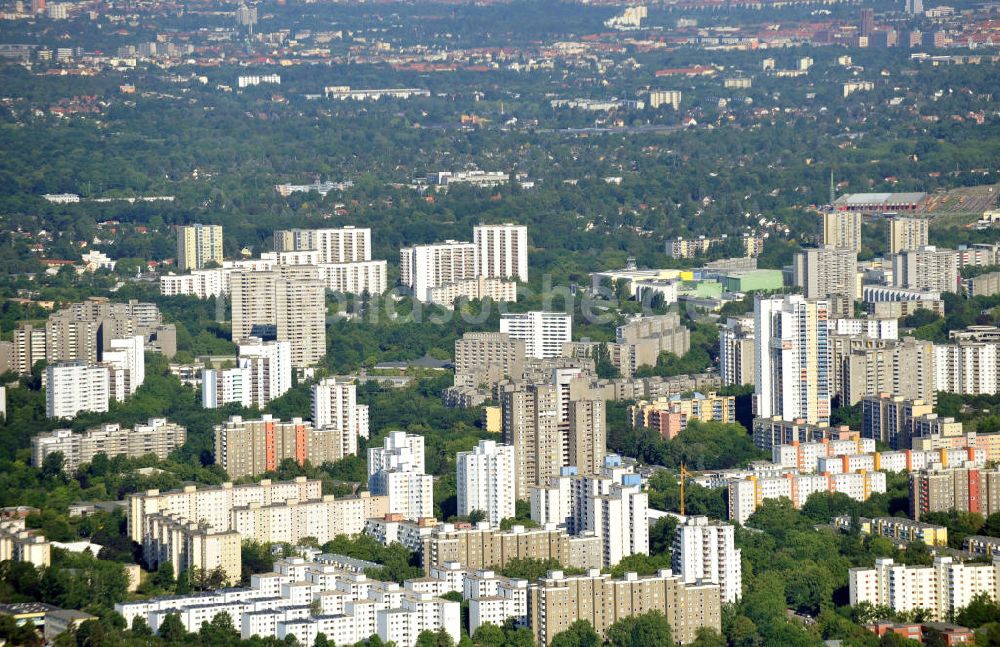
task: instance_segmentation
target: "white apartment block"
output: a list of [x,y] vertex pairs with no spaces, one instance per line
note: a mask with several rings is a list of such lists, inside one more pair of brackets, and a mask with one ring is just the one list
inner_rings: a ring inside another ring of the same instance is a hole
[[482,625],[487,623],[502,627],[511,618],[518,627],[526,627],[529,623],[528,601],[527,596],[529,585],[527,580],[504,577],[491,570],[479,570],[465,575],[462,594],[464,598],[469,601],[470,633],[474,633]]
[[542,359],[562,356],[563,344],[572,340],[572,315],[560,312],[533,311],[525,313],[506,313],[501,315],[499,332],[508,334],[511,339],[519,339],[525,342],[527,356]]
[[226,369],[203,369],[202,374],[202,406],[207,409],[218,408],[230,403],[237,403],[246,408],[253,406],[253,393],[251,371],[249,365]]
[[313,250],[318,252],[318,264],[344,264],[371,260],[371,229],[348,226],[340,228],[279,230],[274,232],[274,252],[304,251]]
[[938,469],[951,466],[962,466],[978,468],[985,467],[987,460],[987,452],[985,448],[963,447],[953,447],[926,451],[908,450],[822,457],[817,461],[817,472],[834,474],[855,472],[863,470],[874,470],[898,472],[907,472],[926,469]]
[[995,394],[1000,392],[1000,382],[997,377],[1000,372],[1000,342],[975,342],[961,341],[956,344],[934,344],[935,390],[969,395],[982,394]]
[[318,266],[320,262],[321,255],[319,251],[315,250],[291,250],[287,251],[274,252],[273,255],[278,266],[295,266],[299,265]]
[[379,295],[385,292],[387,288],[387,260],[366,260],[346,263],[322,263],[318,265],[320,277],[326,285],[327,289],[338,293]]
[[457,453],[457,514],[464,516],[475,510],[484,511],[487,520],[492,527],[498,527],[503,519],[515,517],[515,484],[514,471],[515,463],[513,446],[498,443],[492,440],[481,440],[473,450]]
[[898,318],[834,318],[827,321],[830,334],[848,335],[876,340],[898,340]]
[[409,580],[402,584],[368,579],[364,574],[346,572],[333,564],[290,558],[275,561],[274,572],[252,575],[250,587],[225,589],[186,596],[171,596],[117,604],[115,609],[130,623],[137,617],[144,618],[155,633],[168,614],[176,613],[187,631],[196,631],[218,613],[226,613],[245,639],[253,637],[284,639],[293,635],[299,644],[312,645],[320,632],[336,644],[352,644],[365,641],[374,634],[401,647],[413,647],[420,632],[444,629],[456,643],[460,636],[461,620],[460,604],[419,590],[419,582]]
[[929,246],[925,246],[918,249],[904,250],[893,257],[893,281],[895,286],[899,287],[947,292],[957,292],[959,288],[959,256],[957,251]]
[[799,442],[795,441],[789,444],[776,445],[772,447],[772,462],[781,467],[795,468],[804,473],[816,472],[820,458],[850,455],[875,453],[876,444],[874,439],[856,437],[851,439],[833,440],[824,439],[817,442]]
[[425,473],[424,450],[424,437],[416,434],[410,434],[400,431],[392,431],[383,441],[383,447],[368,448],[368,472],[370,476],[380,471],[395,470]]
[[479,225],[474,228],[474,242],[477,252],[477,276],[486,278],[515,279],[521,282],[528,282],[528,256],[527,226],[506,223],[499,225]]
[[415,298],[424,302],[429,302],[431,289],[453,283],[457,283],[477,278],[477,262],[476,247],[474,243],[449,240],[442,243],[409,247],[400,250],[400,279],[402,284],[410,288]]
[[424,463],[424,440],[421,436],[394,430],[385,439],[381,448],[368,448],[368,486],[372,494],[388,496],[388,513],[398,513],[409,519],[417,519],[433,516],[433,476],[425,474]]
[[344,445],[343,456],[357,454],[358,437],[369,438],[369,426],[368,405],[357,404],[356,395],[356,386],[353,381],[327,377],[313,385],[311,411],[313,424],[317,429],[334,428],[343,431]]
[[612,566],[631,554],[649,554],[647,512],[649,495],[641,489],[641,477],[629,468],[622,467],[621,460],[617,455],[607,455],[598,475],[578,475],[575,467],[563,468],[561,476],[551,478],[549,487],[529,487],[532,519],[542,525],[553,524],[562,525],[572,535],[593,534],[600,538],[603,546],[603,566]]
[[369,476],[369,490],[374,494],[388,497],[388,512],[401,514],[408,519],[418,519],[434,516],[433,493],[433,476],[421,473],[393,471],[382,471]]
[[364,532],[386,546],[398,542],[411,551],[422,551],[424,538],[432,535],[437,525],[436,520],[407,521],[401,514],[388,514],[380,518],[368,518],[365,523]]
[[995,602],[998,598],[998,582],[1000,578],[1000,560],[989,564],[976,564],[957,562],[951,557],[935,557],[932,566],[909,566],[894,563],[892,559],[885,558],[877,559],[873,568],[852,568],[849,572],[849,599],[852,607],[866,601],[876,607],[887,607],[896,612],[907,612],[921,609],[929,613],[933,620],[946,620],[950,614],[968,606],[977,595],[984,593]]
[[73,471],[82,464],[91,462],[98,453],[103,453],[110,458],[121,454],[134,459],[151,453],[162,459],[183,445],[186,439],[186,429],[162,418],[151,418],[147,424],[135,425],[134,429],[123,429],[117,424],[106,424],[82,433],[74,433],[68,429],[60,429],[36,435],[31,439],[32,455],[32,464],[40,467],[49,454],[59,452],[64,456],[64,470]]
[[783,497],[789,499],[796,508],[800,508],[811,494],[819,492],[841,492],[858,501],[866,501],[873,492],[882,493],[886,491],[886,480],[884,472],[865,472],[857,473],[801,475],[793,474],[763,478],[751,477],[745,480],[730,481],[728,488],[729,519],[744,525],[763,501]]
[[248,337],[238,345],[239,352],[238,367],[250,369],[251,403],[262,410],[268,404],[292,388],[292,371],[291,344],[287,341],[264,341],[255,337]]
[[80,411],[98,412],[108,412],[110,395],[110,371],[107,366],[87,363],[81,360],[73,360],[52,364],[46,367],[46,418],[74,418]]
[[689,516],[682,525],[677,527],[672,553],[673,570],[680,575],[684,583],[691,584],[701,581],[720,585],[720,594],[723,602],[732,603],[739,601],[742,595],[742,577],[741,550],[735,547],[734,536],[734,526],[718,521],[711,521],[705,516]]
[[201,299],[220,296],[229,293],[229,283],[228,274],[231,270],[219,268],[195,270],[188,274],[178,275],[173,273],[161,276],[159,280],[160,293],[165,296],[191,295]]
[[119,339],[112,339],[102,354],[102,363],[109,367],[109,386],[112,398],[118,401],[123,401],[130,397],[143,384],[145,375],[145,336],[138,335]]
[[338,535],[354,536],[363,532],[368,518],[385,516],[388,511],[388,500],[383,496],[373,496],[366,492],[361,492],[357,496],[338,498],[328,495],[308,500],[291,499],[273,503],[251,502],[246,505],[233,507],[229,527],[244,538],[267,543],[282,542],[296,545],[303,537],[313,537],[322,544],[332,540]]
[[778,416],[785,420],[801,419],[810,424],[825,424],[830,421],[831,377],[829,353],[828,303],[821,300],[807,300],[800,295],[790,295],[783,298],[769,299],[757,298],[755,305],[755,377],[754,412],[756,416],[767,418]]

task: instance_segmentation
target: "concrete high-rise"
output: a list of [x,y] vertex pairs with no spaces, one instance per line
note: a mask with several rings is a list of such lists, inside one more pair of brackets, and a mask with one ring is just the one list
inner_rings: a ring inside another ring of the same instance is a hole
[[862,8],[860,12],[860,35],[863,37],[870,37],[874,32],[874,9],[870,8]]
[[957,251],[926,245],[918,249],[903,250],[893,257],[893,286],[911,289],[930,290],[945,292],[957,292],[959,288],[959,255]]
[[583,474],[596,474],[603,462],[606,444],[605,406],[602,400],[591,398],[584,382],[573,379],[579,375],[579,370],[556,369],[550,383],[534,384],[507,384],[502,386],[500,397],[503,441],[514,446],[515,458],[516,495],[518,499],[528,498],[529,487],[547,485],[550,478],[559,475],[562,467],[573,465]]
[[99,413],[108,411],[111,394],[109,380],[110,372],[107,366],[92,364],[78,359],[52,364],[46,367],[46,418],[72,418],[82,411]]
[[862,242],[862,216],[861,212],[837,211],[823,212],[823,243],[836,248],[850,250],[856,253],[861,251]]
[[442,243],[416,246],[400,249],[400,280],[403,285],[409,287],[416,299],[426,302],[431,301],[431,289],[450,284],[459,283],[477,278],[477,260],[476,247],[474,243],[449,240]]
[[752,384],[754,380],[755,346],[754,335],[754,319],[751,317],[729,318],[720,328],[720,352],[719,356],[720,364],[720,377],[724,385],[735,385]]
[[143,384],[145,375],[145,361],[144,340],[143,336],[131,336],[126,338],[110,340],[108,347],[102,352],[102,363],[109,368],[109,386],[112,399],[119,401],[123,401],[129,398]]
[[526,354],[526,341],[512,338],[509,334],[490,332],[468,332],[455,342],[455,369],[454,386],[478,388],[482,386],[492,387],[507,379],[519,380],[523,377]]
[[506,313],[501,315],[499,332],[508,334],[511,338],[525,341],[526,356],[541,359],[562,356],[563,344],[572,340],[572,315],[561,312],[534,311],[523,313]]
[[218,408],[230,403],[237,403],[246,408],[253,406],[253,394],[251,372],[249,366],[224,369],[203,369],[202,374],[202,406],[207,409]]
[[470,451],[458,453],[456,458],[457,472],[458,515],[468,515],[475,510],[485,513],[486,519],[492,527],[498,527],[501,521],[515,516],[514,459],[514,449],[512,445],[499,444],[491,440],[480,440],[476,448]]
[[259,337],[266,340],[286,341],[290,343],[292,367],[303,368],[314,364],[322,358],[326,351],[325,316],[325,288],[315,266],[305,265],[280,266],[270,271],[237,271],[230,275],[230,289],[232,304],[232,333],[234,342],[241,343],[251,337]]
[[689,516],[683,524],[677,527],[672,554],[673,568],[687,585],[699,582],[711,582],[720,586],[722,601],[728,603],[738,602],[742,594],[742,577],[741,550],[735,547],[734,534],[734,526],[720,521],[711,521],[705,516]]
[[936,390],[966,395],[993,394],[1000,392],[1000,341],[982,341],[960,340],[953,344],[934,344],[934,386]]
[[357,453],[358,437],[369,438],[368,405],[357,404],[356,385],[351,381],[329,377],[321,380],[312,386],[311,412],[313,424],[320,429],[332,428],[341,430],[345,441],[344,455]]
[[385,438],[382,447],[368,448],[368,486],[373,495],[388,495],[388,513],[398,513],[409,519],[419,519],[433,516],[433,476],[425,474],[424,461],[424,440],[422,436],[394,430]]
[[474,243],[477,253],[477,276],[490,278],[513,279],[523,282],[528,281],[528,264],[527,255],[528,247],[526,226],[507,223],[499,225],[479,225],[474,228]]
[[756,416],[767,418],[778,416],[786,421],[800,419],[811,424],[828,424],[830,415],[831,384],[827,302],[822,300],[808,300],[800,295],[790,295],[783,298],[766,299],[757,297],[755,304],[755,329],[756,341],[754,406]]
[[921,416],[932,413],[934,406],[922,400],[907,399],[901,396],[893,396],[888,393],[881,393],[873,396],[867,396],[862,399],[862,436],[885,443],[894,449],[906,450],[910,448],[914,420]]
[[601,565],[607,567],[613,566],[631,554],[649,554],[648,523],[642,521],[647,517],[648,494],[642,490],[641,477],[630,467],[624,467],[620,456],[612,454],[605,457],[597,474],[578,474],[575,466],[562,468],[559,476],[551,478],[544,487],[530,487],[531,519],[543,525],[552,524],[564,526],[570,534],[578,536],[594,536],[600,539],[602,548]]
[[342,227],[340,228],[278,230],[274,232],[274,252],[305,251],[319,251],[318,263],[326,264],[341,263],[351,263],[371,260],[371,228]]
[[266,414],[257,420],[245,420],[239,416],[232,416],[226,421],[214,428],[215,462],[224,469],[231,478],[254,476],[277,470],[283,460],[290,459],[300,466],[308,462],[314,466],[344,458],[343,448],[345,444],[341,433],[334,429],[315,429],[310,422],[295,418],[285,422]]
[[195,224],[188,226],[181,226],[177,228],[177,260],[176,264],[179,269],[188,270],[202,269],[209,263],[215,263],[221,266],[223,262],[223,228],[219,225],[209,225]]
[[895,217],[887,217],[885,222],[886,254],[890,256],[909,250],[915,250],[928,245],[928,227],[929,219],[925,218],[905,217],[893,216]]
[[249,337],[239,344],[238,368],[249,369],[252,406],[262,409],[273,400],[279,397],[292,388],[291,344],[286,341],[264,341],[255,337]]
[[807,299],[825,299],[843,316],[853,316],[853,304],[859,297],[857,266],[857,253],[852,249],[838,249],[831,246],[804,249],[794,257],[793,273],[795,285],[803,288],[803,293]]
[[907,337],[902,340],[865,338],[851,335],[830,334],[829,339],[831,366],[831,394],[838,397],[844,406],[856,405],[864,396],[875,396],[884,392],[913,399],[921,399],[932,402],[935,396],[935,362],[934,347],[931,342]]

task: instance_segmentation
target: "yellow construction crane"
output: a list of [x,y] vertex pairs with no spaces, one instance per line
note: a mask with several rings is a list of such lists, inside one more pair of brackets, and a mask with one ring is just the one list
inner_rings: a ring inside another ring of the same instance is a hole
[[691,474],[686,470],[686,465],[682,463],[680,467],[680,512],[681,516],[685,516],[685,479]]

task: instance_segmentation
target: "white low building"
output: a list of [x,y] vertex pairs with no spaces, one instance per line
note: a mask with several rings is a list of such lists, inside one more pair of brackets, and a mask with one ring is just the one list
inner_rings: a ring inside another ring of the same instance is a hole
[[[323,564],[296,558],[276,560],[275,572],[253,575],[250,587],[213,591],[184,596],[171,596],[117,604],[115,608],[130,626],[136,617],[144,618],[155,633],[168,615],[176,615],[187,631],[197,632],[203,622],[209,622],[219,613],[227,614],[246,640],[254,636],[283,639],[292,635],[300,644],[311,645],[321,632],[337,644],[354,644],[376,634],[385,642],[393,642],[400,647],[412,647],[421,632],[444,629],[456,643],[460,639],[461,619],[460,604],[419,589],[419,584],[387,582],[369,579],[364,574],[347,572],[331,564]],[[432,570],[442,578],[439,586],[443,589],[462,591],[464,587],[459,578],[465,572],[456,566]]]

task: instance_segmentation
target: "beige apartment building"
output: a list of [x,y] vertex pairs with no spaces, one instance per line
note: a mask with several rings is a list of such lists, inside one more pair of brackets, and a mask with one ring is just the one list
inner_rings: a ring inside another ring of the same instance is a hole
[[821,247],[804,249],[794,256],[793,272],[794,284],[803,288],[804,296],[808,299],[826,299],[830,301],[831,311],[846,316],[853,316],[853,303],[861,296],[857,270],[857,253],[853,249],[841,248],[825,245]]
[[928,245],[928,227],[929,219],[925,218],[901,217],[888,217],[885,221],[886,243],[886,254],[890,256],[906,250],[914,250]]
[[202,571],[207,574],[220,569],[228,584],[238,583],[241,578],[241,536],[235,531],[219,530],[197,523],[162,514],[154,514],[145,518],[146,528],[142,540],[144,558],[150,569],[156,569],[161,563],[171,563],[175,578],[185,571],[191,572]]
[[598,473],[604,457],[606,444],[605,404],[602,400],[591,399],[585,383],[574,379],[579,373],[571,370],[562,373],[557,369],[554,383],[540,384],[503,384],[500,396],[503,436],[503,442],[515,446],[515,492],[517,498],[528,498],[528,487],[546,485],[550,478],[558,475],[562,467],[576,465],[581,474]]
[[28,562],[37,567],[49,566],[51,562],[51,545],[45,537],[32,530],[26,530],[24,519],[13,519],[11,520],[0,521],[0,561],[11,561]]
[[233,508],[231,528],[243,538],[261,542],[286,542],[294,545],[306,537],[313,537],[321,544],[333,539],[338,535],[355,535],[363,532],[367,519],[384,517],[389,511],[387,496],[377,496],[362,492],[355,496],[340,498],[329,495],[310,500],[297,500],[293,499],[267,505],[257,502]]
[[81,360],[92,364],[103,358],[103,351],[110,349],[112,340],[142,336],[145,350],[159,352],[170,359],[176,352],[176,327],[172,324],[164,324],[158,308],[155,304],[131,300],[125,303],[113,303],[103,297],[91,297],[82,302],[71,304],[53,314],[42,324],[20,323],[12,333],[12,340],[0,342],[0,368],[27,375],[38,361],[45,360],[50,364],[62,361]]
[[268,271],[239,271],[230,273],[230,293],[232,304],[232,327],[233,341],[238,344],[252,337],[291,342],[292,365],[297,368],[307,367],[319,361],[326,352],[325,309],[325,285],[315,265],[283,265]]
[[164,492],[154,489],[132,494],[127,497],[128,509],[128,532],[131,539],[138,543],[142,542],[145,517],[160,513],[209,525],[216,528],[230,529],[233,508],[248,506],[252,503],[267,505],[283,503],[290,500],[304,501],[322,498],[322,482],[299,477],[291,481],[275,482],[264,479],[259,484],[237,485],[228,482],[214,487],[185,486],[181,489]]
[[581,568],[599,568],[602,564],[602,548],[601,539],[595,535],[583,535],[571,538],[564,529],[557,528],[554,524],[547,524],[541,528],[526,529],[522,526],[515,526],[506,531],[489,527],[488,522],[482,522],[473,527],[459,527],[454,524],[442,524],[434,528],[429,535],[422,537],[422,561],[425,572],[430,573],[430,568],[441,566],[448,562],[458,562],[468,571],[490,568],[503,568],[511,559],[556,559],[560,564]]
[[117,424],[106,424],[78,434],[68,429],[59,429],[36,435],[31,440],[33,466],[41,466],[48,455],[57,452],[62,453],[64,459],[63,470],[73,471],[82,464],[92,462],[97,454],[102,453],[111,458],[120,454],[134,459],[151,453],[164,460],[171,452],[181,447],[186,439],[186,428],[169,422],[163,418],[152,418],[144,425],[137,425],[132,429],[123,429]]
[[957,292],[959,288],[959,254],[955,250],[926,245],[916,249],[904,250],[893,256],[893,284],[898,287],[946,292]]
[[[690,331],[681,323],[678,315],[674,313],[636,318],[616,328],[616,341],[604,344],[608,350],[611,363],[616,367],[624,378],[630,378],[638,368],[645,366],[654,366],[661,353],[668,352],[681,356],[690,351]],[[567,341],[562,344],[562,354],[567,357],[592,358],[601,343],[591,341]]]
[[351,428],[329,427],[321,429],[313,428],[310,422],[296,418],[283,422],[266,414],[257,420],[244,420],[239,416],[233,416],[223,423],[215,427],[215,460],[231,478],[237,479],[246,476],[254,476],[277,470],[283,460],[291,459],[301,466],[307,461],[315,466],[343,459],[346,437],[354,433]]
[[223,261],[223,231],[221,225],[210,225],[195,224],[188,226],[177,227],[177,267],[182,270],[191,270],[202,269],[209,263],[215,263],[221,266]]
[[699,628],[706,627],[719,631],[721,627],[720,587],[715,584],[684,584],[680,576],[663,569],[654,576],[639,576],[634,573],[626,573],[622,579],[615,579],[593,568],[583,575],[566,576],[562,571],[553,571],[529,587],[529,622],[539,647],[547,647],[556,635],[568,629],[574,621],[587,620],[600,635],[604,636],[611,625],[624,618],[657,611],[664,615],[672,628],[674,640],[682,644],[693,642]]
[[455,342],[455,369],[454,386],[476,388],[485,386],[491,388],[506,379],[520,380],[523,376],[526,353],[524,340],[512,339],[507,333],[491,332],[468,332]]
[[840,335],[830,334],[829,345],[831,355],[832,393],[848,405],[857,404],[863,398],[885,392],[911,399],[920,399],[932,403],[935,398],[935,359],[932,342],[907,337],[901,340],[883,339],[874,339],[852,335]]
[[862,216],[861,212],[831,211],[823,214],[823,243],[840,249],[845,249],[860,253],[862,244]]
[[129,533],[133,540],[142,544],[146,561],[152,567],[170,560],[177,575],[182,570],[197,568],[210,572],[220,567],[231,582],[240,578],[241,542],[248,539],[262,543],[286,542],[296,544],[308,536],[323,544],[339,535],[353,535],[363,532],[367,518],[383,516],[388,512],[388,498],[366,494],[339,499],[322,495],[320,482],[298,478],[293,481],[274,483],[266,480],[257,485],[233,486],[230,482],[218,487],[198,489],[194,486],[162,494],[155,490],[129,496]]
[[862,437],[885,443],[894,449],[911,449],[911,440],[914,434],[914,420],[933,413],[933,405],[921,399],[909,399],[902,396],[894,396],[889,393],[884,392],[876,395],[866,396],[862,399]]

